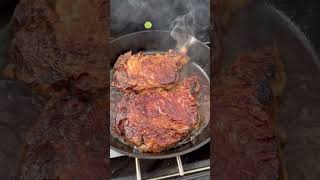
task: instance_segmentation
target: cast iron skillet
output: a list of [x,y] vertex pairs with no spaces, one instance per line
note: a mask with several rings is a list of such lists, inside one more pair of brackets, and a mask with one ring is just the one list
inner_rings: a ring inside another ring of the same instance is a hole
[[[152,31],[145,31],[133,33],[119,38],[111,42],[111,63],[110,68],[113,68],[113,66],[119,56],[131,50],[134,54],[141,51],[148,52],[156,52],[167,51],[170,49],[175,50],[176,46],[176,42],[170,35],[169,31],[160,31],[154,30]],[[210,130],[208,125],[192,142],[189,142],[167,150],[160,153],[141,153],[128,145],[125,144],[120,141],[112,136],[110,138],[110,145],[111,149],[128,156],[140,158],[151,159],[156,159],[169,158],[179,156],[188,153],[197,149],[204,145],[210,141]],[[199,41],[195,39],[195,42],[189,47],[188,51],[188,55],[192,61],[195,61],[209,76],[210,70],[210,48]]]

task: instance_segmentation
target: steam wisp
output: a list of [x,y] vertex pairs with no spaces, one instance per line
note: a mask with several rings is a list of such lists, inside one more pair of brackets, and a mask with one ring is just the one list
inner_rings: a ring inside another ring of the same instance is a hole
[[[208,8],[209,4],[209,0],[186,0],[185,3],[185,7],[187,8],[188,12],[187,14],[179,16],[170,24],[170,34],[177,42],[176,48],[179,52],[183,53],[187,52],[189,47],[193,45],[193,43],[197,40],[193,37],[196,36],[196,31],[203,31],[207,29],[209,25],[209,12]],[[202,35],[201,33],[200,36]]]

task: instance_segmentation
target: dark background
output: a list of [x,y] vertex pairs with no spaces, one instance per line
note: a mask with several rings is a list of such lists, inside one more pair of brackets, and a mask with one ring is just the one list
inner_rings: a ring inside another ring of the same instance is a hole
[[[267,0],[277,8],[284,12],[287,15],[295,22],[311,41],[318,53],[320,53],[320,1],[318,0]],[[6,24],[11,13],[14,7],[18,0],[0,0],[0,29]]]
[[269,0],[269,2],[282,11],[293,20],[306,35],[311,41],[311,42],[319,54],[320,52],[320,1],[318,0]]

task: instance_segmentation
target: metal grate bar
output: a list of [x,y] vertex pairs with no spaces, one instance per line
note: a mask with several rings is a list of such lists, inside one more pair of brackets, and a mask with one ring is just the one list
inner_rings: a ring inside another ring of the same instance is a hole
[[[195,173],[204,171],[209,170],[210,170],[210,166],[208,166],[200,168],[193,169],[188,171],[184,171],[182,162],[180,156],[177,156],[176,159],[177,159],[177,163],[179,172],[177,173],[162,176],[146,179],[147,180],[159,180],[166,179],[174,177],[182,176]],[[138,158],[135,158],[136,172],[136,179],[138,180],[142,180],[140,165],[140,163]]]
[[182,163],[180,156],[177,156],[176,159],[177,159],[177,163],[179,172],[179,175],[182,176],[184,175],[184,171]]
[[141,180],[142,178],[141,179],[141,174],[140,163],[138,158],[135,158],[136,172],[136,174],[137,180]]
[[[204,171],[209,170],[210,170],[210,166],[206,166],[206,167],[199,168],[187,171],[184,172],[184,176],[185,175],[191,174]],[[173,174],[162,176],[152,178],[148,179],[145,180],[161,180],[171,178],[180,176],[180,173],[176,173],[174,174]]]

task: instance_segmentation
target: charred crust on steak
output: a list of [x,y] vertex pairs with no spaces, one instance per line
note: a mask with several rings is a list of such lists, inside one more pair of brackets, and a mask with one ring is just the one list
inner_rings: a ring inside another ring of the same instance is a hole
[[[3,73],[6,77],[16,79],[26,83],[36,92],[49,99],[59,93],[57,90],[67,91],[68,87],[55,88],[62,82],[71,82],[72,88],[79,92],[88,96],[101,95],[101,91],[107,91],[108,87],[107,72],[106,50],[107,44],[107,33],[105,29],[107,21],[98,17],[102,16],[99,9],[104,9],[105,1],[98,0],[90,1],[87,0],[74,2],[61,0],[54,1],[50,0],[21,0],[17,6],[11,21],[12,33],[12,38],[10,50],[10,61]],[[72,8],[72,6],[77,6],[77,10]],[[85,72],[86,76],[82,76]]]
[[125,93],[117,107],[116,119],[114,133],[126,142],[140,150],[142,152],[160,152],[173,147],[190,135],[190,133],[198,128],[200,119],[199,120],[198,103],[195,93],[199,92],[199,84],[196,77],[190,77],[183,80],[180,84],[169,90],[166,90],[161,88],[146,90],[138,94],[133,92],[129,93]]
[[280,178],[281,162],[279,155],[280,140],[278,136],[275,118],[275,104],[280,93],[285,80],[283,75],[284,71],[283,66],[276,49],[272,48],[267,48],[258,50],[239,56],[229,69],[220,74],[216,82],[212,93],[213,101],[213,125],[211,126],[214,140],[214,146],[220,147],[212,149],[216,159],[216,168],[222,171],[213,175],[212,178],[219,179],[253,179],[273,179],[277,180]]
[[123,92],[133,92],[131,91],[139,92],[150,89],[157,88],[171,88],[179,79],[178,73],[182,66],[188,62],[188,58],[186,55],[178,53],[171,51],[165,53],[159,54],[145,54],[141,52],[134,54],[130,51],[119,56],[114,66],[113,70],[114,72],[111,85]]

